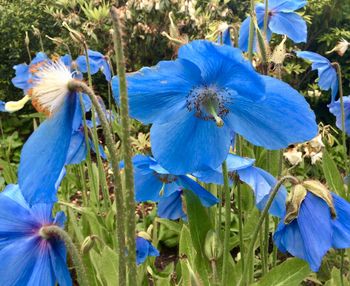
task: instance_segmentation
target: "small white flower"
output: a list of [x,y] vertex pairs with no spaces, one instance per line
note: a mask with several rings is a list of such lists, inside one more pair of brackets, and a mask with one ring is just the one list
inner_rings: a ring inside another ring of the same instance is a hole
[[323,153],[321,152],[317,152],[319,153],[314,153],[310,154],[311,162],[311,164],[315,164],[316,162],[321,160],[323,155]]
[[68,88],[69,82],[73,79],[71,71],[65,66],[63,62],[59,61],[47,61],[40,65],[34,73],[33,86],[29,93],[31,97],[33,106],[40,112],[50,115],[56,112],[62,105],[66,97],[70,92]]

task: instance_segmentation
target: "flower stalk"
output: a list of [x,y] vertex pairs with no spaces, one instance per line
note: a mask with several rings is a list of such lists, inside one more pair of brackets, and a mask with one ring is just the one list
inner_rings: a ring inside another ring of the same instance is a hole
[[253,58],[254,42],[255,27],[254,26],[255,8],[255,0],[251,0],[250,3],[250,21],[249,30],[248,49],[248,57],[250,62],[252,62]]
[[87,278],[86,270],[85,268],[79,252],[77,248],[74,244],[68,233],[61,228],[55,225],[47,225],[49,226],[44,226],[39,230],[39,234],[42,238],[47,239],[53,237],[57,237],[64,242],[69,254],[71,258],[77,274],[78,281],[80,286],[88,286],[89,282]]
[[250,264],[254,255],[254,248],[259,232],[262,227],[264,221],[272,204],[274,199],[278,192],[281,186],[285,181],[290,180],[297,185],[298,181],[295,177],[287,175],[283,177],[277,182],[275,186],[271,192],[268,200],[261,214],[257,224],[254,230],[248,249],[248,253],[246,261],[244,265],[243,266],[243,275],[238,285],[240,286],[242,285],[244,286],[249,285],[248,273]]
[[130,139],[130,128],[129,109],[126,77],[125,64],[125,60],[122,42],[121,24],[120,23],[117,9],[112,6],[110,11],[112,19],[114,32],[113,33],[113,38],[117,67],[117,72],[119,80],[120,107],[122,131],[122,142],[123,157],[125,164],[125,197],[127,216],[126,226],[127,240],[128,258],[127,262],[128,266],[128,272],[129,284],[137,277],[136,262],[136,247],[134,238],[136,233],[135,210],[134,179],[131,144]]

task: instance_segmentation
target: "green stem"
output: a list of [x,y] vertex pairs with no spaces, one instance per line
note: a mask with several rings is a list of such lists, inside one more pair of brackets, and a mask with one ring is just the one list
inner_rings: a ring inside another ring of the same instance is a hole
[[231,212],[230,191],[229,184],[228,171],[226,161],[224,161],[222,165],[223,179],[224,184],[223,191],[225,195],[225,225],[224,240],[223,257],[222,278],[221,285],[226,285],[226,283],[228,275],[227,271],[228,271],[227,267],[230,253],[229,250],[230,227],[231,223]]
[[122,183],[120,175],[119,162],[117,155],[117,151],[111,130],[107,119],[103,111],[93,90],[83,82],[76,80],[72,80],[69,84],[69,90],[81,90],[88,95],[92,102],[95,108],[100,120],[109,154],[111,159],[111,163],[114,177],[114,193],[116,205],[116,218],[118,247],[119,263],[119,285],[126,285],[126,273],[125,240],[125,228],[124,201],[122,191]]
[[123,157],[125,164],[125,194],[127,217],[127,224],[126,231],[127,235],[128,257],[128,270],[129,284],[137,277],[136,260],[136,253],[135,236],[136,232],[135,211],[134,179],[132,156],[132,151],[130,139],[130,125],[129,112],[127,88],[125,62],[125,60],[122,42],[121,27],[118,14],[118,10],[113,6],[110,11],[113,23],[114,32],[113,37],[119,82],[120,105],[122,132],[122,142]]
[[252,258],[254,254],[254,248],[256,240],[265,218],[267,215],[271,205],[281,186],[286,180],[290,180],[294,182],[294,183],[298,183],[298,181],[295,177],[291,176],[284,176],[278,181],[274,187],[271,192],[268,200],[261,214],[257,224],[254,230],[251,241],[248,248],[248,253],[246,262],[244,266],[244,269],[242,278],[239,283],[239,286],[244,284],[244,286],[248,285],[247,282],[249,266],[252,261]]
[[265,269],[265,273],[269,272],[268,271],[268,261],[269,255],[268,251],[269,245],[269,219],[268,215],[265,219],[265,228],[264,235],[265,233],[264,240],[264,256],[265,262],[264,260]]
[[[238,181],[237,188],[237,192],[238,208],[239,226],[239,235],[240,247],[241,261],[242,265],[244,265],[245,259],[244,238],[243,240],[243,218],[242,201],[241,187],[239,182]],[[242,266],[242,270],[243,272],[243,268]]]
[[341,254],[340,270],[340,278],[341,286],[344,286],[344,276],[343,278],[344,274],[344,258],[345,250],[343,249],[340,250]]
[[262,275],[263,277],[266,273],[266,266],[265,261],[266,263],[265,257],[265,253],[264,248],[265,250],[264,237],[264,233],[262,227],[259,232],[259,236],[260,250],[261,259]]
[[43,239],[48,239],[53,237],[57,237],[64,242],[69,254],[70,255],[77,274],[78,280],[80,286],[85,286],[89,285],[89,280],[88,282],[86,271],[83,263],[81,257],[77,248],[70,237],[67,232],[66,232],[61,228],[55,225],[47,225],[49,226],[44,226],[40,229],[39,234]]
[[250,2],[250,23],[249,30],[248,49],[248,57],[250,62],[252,62],[253,58],[254,43],[255,33],[254,21],[255,13],[255,2],[256,1],[252,0]]
[[264,36],[267,37],[267,33],[268,19],[269,10],[268,9],[269,0],[265,0],[265,6],[264,21],[263,32],[264,30]]

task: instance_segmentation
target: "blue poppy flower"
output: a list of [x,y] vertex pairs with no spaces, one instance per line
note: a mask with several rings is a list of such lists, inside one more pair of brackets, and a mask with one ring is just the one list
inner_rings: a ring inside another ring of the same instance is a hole
[[[185,218],[186,216],[183,210],[182,201],[182,197],[183,189],[191,191],[197,196],[205,207],[209,207],[219,202],[218,199],[193,180],[185,175],[176,176],[171,174],[161,166],[151,157],[140,155],[136,155],[133,159],[135,183],[135,198],[137,202],[144,202],[149,201],[158,202],[158,216],[164,218],[172,219]],[[123,168],[123,163],[121,163],[121,168]]]
[[16,185],[8,185],[0,195],[0,257],[2,264],[0,271],[0,285],[9,286],[36,285],[63,285],[72,285],[72,281],[70,275],[66,262],[66,250],[63,242],[57,238],[44,239],[39,235],[40,227],[50,225],[57,225],[63,228],[65,217],[62,212],[57,213],[55,218],[52,217],[52,204],[37,204],[29,207],[21,193],[20,188]]
[[[336,126],[340,129],[342,129],[342,125],[341,110],[340,100],[338,99],[338,100],[333,102],[328,105],[330,111],[336,118]],[[345,96],[343,97],[344,105],[345,125],[345,130],[348,135],[350,135],[350,96]]]
[[[307,27],[306,23],[301,16],[296,13],[295,11],[303,7],[307,4],[307,0],[269,0],[268,7],[267,38],[269,42],[273,33],[285,35],[296,43],[306,42],[307,38]],[[244,51],[248,50],[249,29],[250,23],[250,15],[241,24],[239,36],[239,47]],[[264,3],[259,3],[255,5],[256,16],[258,27],[262,30],[264,25],[265,5]]]
[[144,263],[148,256],[159,256],[159,251],[152,245],[150,241],[142,237],[137,237],[136,240],[136,257],[137,265]]
[[[100,69],[103,73],[107,81],[110,81],[112,73],[111,70],[107,57],[96,51],[90,50],[88,50],[88,55],[90,66],[90,73],[92,74],[96,74]],[[86,73],[88,72],[87,64],[85,55],[80,55],[76,60],[78,67],[81,72]]]
[[[243,57],[241,51],[227,45],[220,45],[204,40],[197,40],[183,46],[179,49],[178,59],[174,61],[163,61],[153,68],[143,68],[138,72],[127,75],[130,110],[131,116],[146,124],[153,123],[151,130],[151,139],[152,151],[156,161],[173,174],[182,174],[191,173],[208,167],[216,169],[228,155],[233,132],[240,134],[253,144],[270,149],[279,149],[294,143],[310,140],[317,135],[317,127],[314,114],[303,97],[287,84],[273,78],[259,75]],[[119,84],[118,77],[114,77],[112,83],[115,100],[119,101]]]
[[348,219],[350,215],[350,204],[346,201],[335,194],[331,193],[336,214],[336,218],[332,218],[329,206],[323,199],[307,191],[305,198],[301,203],[297,217],[291,222],[287,224],[282,220],[279,224],[274,235],[274,241],[280,251],[289,253],[308,262],[312,271],[317,271],[320,267],[323,257],[331,247],[336,248],[346,248],[350,247],[350,224]]
[[[227,168],[228,168],[230,184],[232,185],[234,177],[237,173],[239,179],[251,187],[255,195],[256,206],[259,210],[263,210],[267,202],[270,193],[274,186],[276,185],[277,181],[271,174],[260,168],[253,166],[255,159],[243,158],[233,154],[229,154],[226,160]],[[215,169],[209,169],[194,173],[193,175],[203,182],[223,185],[223,178],[222,169],[221,166]],[[285,206],[287,195],[287,191],[284,186],[281,186],[269,210],[270,214],[279,217],[283,217],[285,214]]]
[[336,96],[338,92],[338,79],[336,69],[328,59],[316,53],[307,51],[297,51],[296,54],[299,57],[308,60],[312,62],[312,70],[317,70],[319,79],[318,84],[321,89],[326,91],[331,89],[332,98],[332,102],[334,101]]

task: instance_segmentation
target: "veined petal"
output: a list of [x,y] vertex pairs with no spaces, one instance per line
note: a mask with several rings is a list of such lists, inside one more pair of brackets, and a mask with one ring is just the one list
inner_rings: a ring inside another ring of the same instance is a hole
[[156,160],[167,170],[172,174],[177,175],[191,173],[203,169],[218,167],[226,158],[229,151],[231,140],[231,134],[230,130],[226,124],[220,128],[211,120],[207,121],[196,118],[193,113],[186,110],[177,113],[175,118],[171,121],[160,124],[154,123],[151,129],[151,139],[152,151]]
[[[27,281],[26,285],[30,286],[45,285],[50,286],[54,286],[56,281],[55,276],[55,275],[51,266],[50,258],[48,249],[44,248],[40,249],[39,249],[38,253],[32,273],[29,280]],[[43,241],[43,243],[48,243],[45,241]]]
[[59,111],[40,125],[29,138],[23,147],[21,155],[21,160],[18,173],[19,185],[27,201],[31,204],[38,202],[52,202],[56,201],[56,190],[55,185],[58,178],[65,163],[72,133],[72,124],[75,107],[75,96],[68,96],[65,100],[64,104]]
[[196,182],[194,181],[190,178],[186,176],[179,176],[180,181],[183,188],[191,191],[198,197],[204,207],[210,207],[219,202],[219,200],[213,195]]
[[87,151],[85,141],[85,137],[83,132],[79,130],[80,131],[74,131],[71,137],[71,139],[68,151],[66,162],[67,166],[69,164],[78,164],[82,162],[82,161],[86,159]]
[[137,168],[134,169],[135,185],[135,198],[137,202],[142,202],[151,201],[155,202],[159,201],[160,197],[160,191],[162,190],[163,184],[155,175],[153,170],[150,169],[146,170],[141,170]]
[[331,220],[333,230],[332,241],[332,246],[335,248],[350,248],[350,219],[349,221],[350,213],[350,203],[345,200],[332,192],[333,201],[336,212],[336,218]]
[[[200,70],[192,63],[186,60],[180,59],[173,61],[161,61],[157,66],[150,68],[146,67],[137,72],[133,73],[127,75],[129,102],[131,116],[141,121],[146,124],[157,122],[167,122],[169,118],[176,117],[178,112],[182,109],[186,108],[186,99],[192,88],[200,83],[201,79]],[[115,76],[112,80],[112,87],[115,100],[119,103],[119,78]]]
[[250,63],[244,59],[240,50],[227,45],[219,45],[215,43],[203,40],[197,40],[183,46],[179,50],[179,58],[193,62],[201,71],[201,73],[204,83],[209,85],[214,84],[220,87],[231,89],[238,93],[241,93],[250,98],[256,100],[263,98],[264,94],[264,85],[259,75],[255,71]]
[[182,191],[179,190],[179,191],[172,193],[170,196],[164,197],[159,201],[157,213],[159,217],[174,220],[181,218],[186,218],[186,215],[183,210],[182,201]]
[[307,1],[305,0],[269,0],[269,10],[281,12],[279,11],[288,12],[289,12],[297,10],[303,7],[307,4]]
[[247,51],[248,49],[249,41],[249,37],[250,21],[251,17],[249,15],[241,24],[239,34],[239,48],[244,51]]
[[307,26],[305,20],[301,16],[296,13],[290,12],[291,13],[279,12],[271,16],[269,23],[269,27],[273,33],[285,35],[296,43],[306,42],[307,38]]
[[26,64],[18,64],[20,65],[16,65],[13,67],[15,71],[16,75],[11,81],[12,81],[13,85],[21,89],[25,92],[30,88],[30,85],[28,81],[30,77],[29,68],[30,67]]
[[55,240],[50,243],[49,250],[51,264],[59,286],[69,286],[73,285],[69,270],[68,269],[66,259],[66,250],[65,246],[63,242],[59,240]]
[[268,149],[278,149],[286,147],[291,144],[308,141],[317,136],[317,125],[315,120],[315,116],[303,96],[287,84],[271,77],[263,76],[266,86],[266,98],[259,102],[252,101],[238,94],[229,105],[230,112],[225,121],[229,123],[233,131],[241,135],[255,145],[262,146]]
[[[330,111],[336,118],[336,126],[340,129],[342,129],[342,124],[341,107],[340,100],[338,100],[328,105]],[[348,135],[350,134],[350,97],[348,96],[344,96],[343,99],[344,103],[345,123],[345,130]]]

